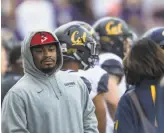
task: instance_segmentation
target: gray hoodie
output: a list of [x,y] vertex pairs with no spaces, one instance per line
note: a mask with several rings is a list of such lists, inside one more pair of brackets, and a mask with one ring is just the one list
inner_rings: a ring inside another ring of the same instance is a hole
[[62,54],[60,48],[61,47],[57,47],[58,55],[58,59],[56,67],[56,71],[52,75],[48,76],[37,69],[34,64],[32,56],[30,50],[30,43],[32,36],[37,32],[33,32],[26,37],[22,46],[22,55],[25,75],[20,79],[14,87],[10,89],[3,102],[2,109],[2,133],[98,133],[97,126],[97,121],[94,113],[95,109],[93,104],[89,96],[87,88],[81,79],[75,76],[69,74],[58,70],[61,68],[62,62]]

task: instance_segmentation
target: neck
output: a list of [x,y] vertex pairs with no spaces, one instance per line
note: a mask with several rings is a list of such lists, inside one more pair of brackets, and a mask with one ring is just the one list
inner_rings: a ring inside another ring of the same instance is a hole
[[67,63],[64,63],[62,69],[68,70],[69,69],[76,71],[80,70],[79,69],[79,64],[75,62],[71,62]]
[[41,69],[42,72],[46,74],[51,75],[55,72],[55,68],[51,68],[49,69]]

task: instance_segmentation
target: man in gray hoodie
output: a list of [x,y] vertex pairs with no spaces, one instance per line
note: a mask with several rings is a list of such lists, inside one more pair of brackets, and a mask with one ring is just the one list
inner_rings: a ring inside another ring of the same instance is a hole
[[27,37],[26,37],[22,46],[22,56],[24,68],[25,75],[20,79],[14,87],[10,89],[3,102],[2,109],[2,133],[98,133],[97,126],[97,122],[96,117],[94,113],[95,109],[93,104],[89,96],[87,88],[81,79],[76,76],[71,75],[65,72],[59,71],[62,65],[62,54],[58,40],[56,36],[50,32],[43,31],[31,32]]

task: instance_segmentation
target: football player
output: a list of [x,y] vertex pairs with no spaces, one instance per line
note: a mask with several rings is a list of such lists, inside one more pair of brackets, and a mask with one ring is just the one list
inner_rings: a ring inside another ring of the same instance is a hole
[[107,116],[107,132],[109,133],[113,132],[113,122],[117,105],[121,95],[125,92],[126,88],[122,60],[130,50],[132,44],[133,36],[131,31],[126,23],[122,20],[118,18],[112,17],[106,17],[97,21],[93,26],[93,27],[98,35],[101,49],[99,57],[99,66],[105,70],[107,71],[110,76],[111,81],[109,87],[109,92],[104,94],[106,100],[108,104],[107,105],[110,113],[111,114]]
[[[104,100],[102,98],[102,94],[108,91],[108,77],[109,79],[107,72],[99,67],[94,67],[93,69],[94,64],[98,61],[98,55],[99,49],[98,44],[93,37],[93,34],[83,25],[77,23],[79,22],[71,22],[61,26],[55,30],[55,33],[59,40],[62,48],[64,61],[63,65],[63,69],[72,74],[75,74],[80,76],[91,90],[90,95],[93,100],[96,107],[96,113],[99,124],[98,126],[100,133],[104,133],[105,128],[106,124],[106,112],[104,104]],[[105,87],[104,85],[103,87],[101,82],[106,82],[106,83]]]

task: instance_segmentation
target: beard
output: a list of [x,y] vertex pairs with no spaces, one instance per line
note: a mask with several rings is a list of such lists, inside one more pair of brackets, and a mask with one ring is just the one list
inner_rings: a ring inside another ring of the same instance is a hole
[[40,70],[44,73],[49,74],[54,72],[55,68],[53,67],[49,67],[51,68],[43,68]]

